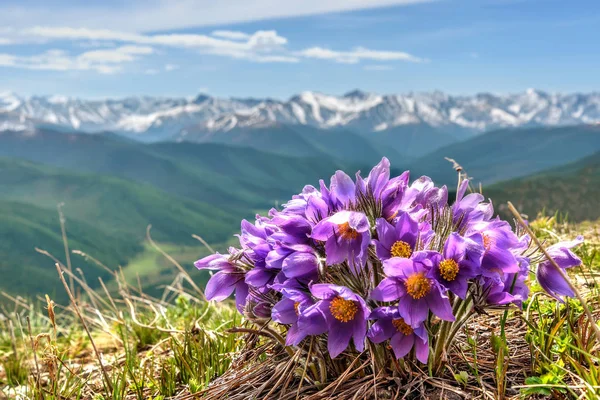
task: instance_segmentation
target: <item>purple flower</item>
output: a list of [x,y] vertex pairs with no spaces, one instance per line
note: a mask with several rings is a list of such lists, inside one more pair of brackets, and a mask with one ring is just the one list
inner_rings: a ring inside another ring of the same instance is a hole
[[241,233],[239,236],[240,243],[244,254],[255,266],[265,268],[265,259],[272,248],[267,239],[275,230],[273,227],[265,223],[263,218],[257,216],[256,224],[252,224],[246,220],[243,220],[241,224]]
[[341,211],[327,218],[318,223],[313,229],[311,238],[321,241],[325,241],[326,261],[328,265],[339,264],[348,259],[351,270],[356,273],[363,267],[366,261],[370,239],[369,223],[366,216],[363,213],[350,211]]
[[470,223],[484,220],[487,221],[493,216],[493,207],[491,203],[481,203],[485,198],[479,193],[472,193],[464,196],[469,185],[469,180],[463,180],[457,192],[456,200],[452,207],[453,217],[453,222],[456,226],[456,230],[462,230],[463,227]]
[[294,245],[290,245],[279,243],[275,247],[268,255],[266,259],[267,268],[281,270],[287,279],[295,278],[309,282],[318,278],[318,260],[313,247],[306,245],[298,244]]
[[417,359],[423,363],[427,363],[429,353],[428,338],[428,334],[423,325],[413,328],[405,322],[400,315],[397,307],[381,307],[373,310],[369,318],[376,320],[369,330],[367,336],[374,343],[378,344],[389,339],[391,347],[397,359],[405,357],[410,351],[414,347]]
[[205,295],[208,300],[222,301],[229,297],[235,291],[236,306],[238,311],[242,312],[248,295],[248,286],[245,282],[244,272],[229,261],[227,257],[218,253],[206,257],[193,263],[198,269],[217,270],[219,271],[210,278],[205,289]]
[[383,262],[384,272],[387,277],[371,292],[371,298],[377,301],[391,302],[399,300],[399,312],[404,321],[415,328],[427,319],[429,310],[441,319],[449,321],[455,321],[449,300],[444,289],[435,278],[434,266],[430,256],[438,253],[422,251],[415,253],[412,259],[394,257]]
[[420,237],[423,242],[427,242],[433,234],[432,230],[428,230],[422,233],[419,228],[419,223],[413,219],[408,213],[402,211],[396,221],[396,225],[394,226],[382,218],[377,219],[376,224],[376,228],[378,239],[374,240],[377,255],[382,261],[393,257],[409,258],[412,254]]
[[428,176],[422,176],[413,182],[410,187],[405,192],[407,206],[409,199],[412,204],[412,207],[423,209],[426,211],[432,207],[438,209],[446,205],[448,201],[448,194],[447,187],[443,186],[440,188],[435,187],[433,182]]
[[481,221],[471,224],[468,229],[466,236],[483,246],[485,251],[481,263],[481,271],[482,275],[490,278],[499,277],[507,273],[515,273],[519,272],[519,266],[516,257],[511,250],[519,248],[522,244],[507,222],[497,218],[490,221]]
[[382,200],[382,194],[390,179],[390,163],[387,158],[383,157],[381,161],[371,170],[366,181],[360,176],[360,172],[357,172],[356,177],[356,188],[357,194],[359,193],[366,196],[371,196],[377,200]]
[[333,210],[338,210],[346,208],[356,202],[356,189],[354,181],[346,174],[342,171],[338,170],[331,178],[329,192],[329,199]]
[[[326,324],[328,335],[328,350],[332,358],[336,357],[344,351],[348,346],[352,337],[356,351],[363,351],[367,328],[367,318],[370,312],[364,300],[359,296],[346,287],[329,284],[315,284],[310,287],[311,293],[315,298],[320,299],[315,305],[308,308],[306,312],[310,314],[315,310],[318,310]],[[299,321],[299,329],[304,330],[307,324],[305,321]]]
[[[293,287],[287,287],[289,284],[272,285],[273,289],[279,291],[284,298],[272,308],[272,317],[274,321],[282,324],[291,325],[286,336],[286,345],[295,346],[299,344],[305,337],[315,331],[323,333],[326,329],[325,321],[321,318],[321,314],[317,310],[313,310],[312,319],[310,314],[305,314],[306,311],[314,302],[311,295],[301,289],[299,285],[289,285]],[[305,326],[311,326],[310,330],[303,330],[299,329],[300,319]]]
[[503,305],[513,303],[521,308],[524,300],[528,298],[529,292],[529,288],[526,282],[529,275],[529,260],[527,257],[517,256],[520,269],[518,273],[506,274],[500,278],[496,277],[492,278],[484,278],[483,281],[484,292],[488,292],[486,300],[488,304],[499,305]]
[[[536,275],[539,283],[546,292],[553,297],[562,302],[561,296],[575,297],[575,295],[568,281],[562,276],[564,275],[558,272],[548,259],[539,264]],[[570,249],[583,243],[583,236],[578,236],[575,240],[560,242],[551,246],[547,250],[548,253],[565,274],[565,269],[581,265],[581,261]]]
[[469,239],[461,237],[458,233],[453,232],[447,239],[444,245],[443,255],[432,256],[435,265],[434,272],[437,280],[452,292],[464,300],[468,289],[468,281],[473,278],[479,275],[484,248],[479,244]]
[[287,214],[293,214],[297,215],[304,216],[307,208],[308,202],[312,197],[321,197],[319,190],[314,187],[310,185],[306,185],[300,194],[292,196],[292,199],[283,205],[283,209],[282,213]]
[[272,217],[271,223],[278,228],[278,230],[270,234],[269,239],[272,241],[278,241],[289,244],[302,244],[308,242],[312,227],[308,220],[304,216],[294,215],[287,215],[282,213],[278,213]]
[[396,217],[396,216],[400,210],[406,210],[409,208],[407,204],[412,202],[413,200],[404,195],[407,188],[410,174],[406,170],[403,174],[397,177],[390,179],[386,186],[383,190],[381,195],[382,211],[382,217],[389,221]]
[[330,212],[330,208],[327,202],[321,197],[314,196],[308,199],[305,216],[308,222],[313,226],[323,219],[329,216]]

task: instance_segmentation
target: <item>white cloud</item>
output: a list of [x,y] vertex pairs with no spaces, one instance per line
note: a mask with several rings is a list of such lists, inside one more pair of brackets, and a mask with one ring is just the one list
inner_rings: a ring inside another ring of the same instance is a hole
[[285,52],[285,47],[288,42],[287,38],[280,36],[275,30],[259,30],[248,36],[244,41],[223,39],[200,34],[170,34],[148,35],[102,29],[97,30],[84,28],[58,27],[43,27],[39,26],[22,30],[18,33],[24,38],[42,38],[47,40],[100,41],[116,41],[141,45],[147,45],[194,49],[202,53],[260,62],[299,62],[298,58],[293,56],[283,54],[271,55],[275,52]]
[[168,72],[176,70],[180,68],[179,65],[171,64],[167,64],[164,66],[164,70]]
[[144,72],[144,74],[149,75],[155,75],[159,73],[160,72],[156,69],[146,69]]
[[369,71],[390,71],[395,69],[392,66],[388,65],[367,65],[363,67],[364,70]]
[[211,33],[212,36],[228,39],[233,40],[246,40],[251,36],[246,33],[238,31],[220,30],[216,30]]
[[94,71],[104,74],[112,74],[122,71],[121,64],[135,61],[139,55],[151,54],[154,50],[150,47],[144,46],[123,46],[109,50],[96,50],[85,52],[79,55],[73,56],[62,50],[52,49],[40,54],[29,56],[19,56],[11,54],[4,54],[0,53],[0,66],[36,70],[67,71],[75,70],[82,71]]
[[277,55],[267,55],[265,56],[260,56],[254,57],[253,61],[261,63],[296,63],[300,62],[300,59],[296,57],[291,56]]
[[290,1],[254,0],[250,3],[246,0],[223,0],[219,1],[201,0],[132,0],[127,2],[117,3],[68,2],[62,7],[52,2],[46,5],[42,2],[34,8],[26,5],[0,5],[0,26],[15,27],[48,24],[49,20],[56,26],[73,24],[75,20],[80,27],[115,29],[128,29],[139,32],[162,31],[202,26],[212,26],[229,24],[237,22],[262,20],[272,18],[302,16],[389,6],[399,6],[430,2],[435,0],[315,0]]
[[145,46],[133,46],[129,45],[116,48],[117,49],[95,50],[86,52],[78,56],[78,59],[85,62],[112,63],[116,63],[131,62],[135,60],[136,56],[152,54],[155,50],[151,47]]
[[337,51],[319,47],[313,47],[297,52],[297,55],[307,58],[309,58],[334,61],[339,63],[356,64],[362,60],[381,61],[397,61],[420,62],[424,62],[426,60],[404,52],[394,51],[386,51],[372,50],[362,47],[357,47],[350,51]]
[[[165,54],[157,48],[172,48],[193,50],[201,54],[206,54],[261,63],[297,63],[304,59],[318,59],[341,63],[354,64],[364,61],[386,62],[391,61],[424,62],[426,60],[404,52],[396,51],[373,50],[362,47],[357,47],[349,51],[341,51],[318,47],[313,47],[298,51],[288,50],[288,39],[274,30],[259,30],[251,34],[234,31],[214,31],[211,35],[170,33],[164,34],[144,34],[105,29],[95,29],[67,27],[37,26],[18,30],[13,28],[10,33],[21,43],[45,41],[50,42],[72,41],[76,44],[85,43],[118,43],[120,47],[106,48],[96,48],[73,57],[70,69],[87,69],[105,73],[111,73],[123,70],[113,65],[132,62],[141,57],[156,53]],[[19,65],[34,69],[31,63],[20,62]],[[56,65],[53,63],[33,63],[33,65]],[[165,66],[165,70],[170,71],[177,68]],[[69,64],[63,60],[60,65]],[[58,67],[48,68],[58,70]]]
[[14,43],[13,40],[6,38],[1,38],[0,36],[0,45],[9,45]]

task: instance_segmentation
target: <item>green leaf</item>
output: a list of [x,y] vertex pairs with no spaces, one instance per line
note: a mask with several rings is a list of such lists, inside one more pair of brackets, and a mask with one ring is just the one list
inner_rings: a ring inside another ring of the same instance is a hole
[[457,382],[458,383],[464,386],[468,383],[469,374],[465,371],[461,371],[457,374],[454,374],[454,377]]

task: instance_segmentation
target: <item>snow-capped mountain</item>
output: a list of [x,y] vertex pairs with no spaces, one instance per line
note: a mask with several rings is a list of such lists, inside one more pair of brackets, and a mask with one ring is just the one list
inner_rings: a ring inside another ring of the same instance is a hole
[[266,99],[229,99],[200,95],[194,98],[133,97],[117,100],[86,100],[57,96],[24,98],[12,93],[0,93],[0,130],[24,130],[39,124],[50,124],[86,132],[112,131],[146,140],[162,140],[166,139],[193,140],[193,132],[218,132],[241,128],[261,128],[280,124],[306,125],[322,129],[345,128],[362,133],[382,131],[405,125],[425,124],[436,128],[480,132],[498,128],[543,125],[560,125],[600,123],[600,93],[580,94],[553,94],[531,89],[522,93],[506,95],[480,94],[472,96],[452,96],[439,92],[384,95],[354,91],[342,96],[333,96],[315,92],[304,92],[285,101]]

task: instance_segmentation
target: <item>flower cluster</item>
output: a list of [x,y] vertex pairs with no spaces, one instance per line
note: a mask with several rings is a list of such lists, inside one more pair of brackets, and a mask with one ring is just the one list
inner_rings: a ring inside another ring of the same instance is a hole
[[[375,344],[387,343],[397,359],[412,354],[423,363],[427,362],[439,322],[464,323],[474,310],[513,303],[519,307],[528,296],[527,282],[533,262],[530,237],[513,232],[509,223],[493,217],[493,206],[479,193],[467,193],[469,181],[463,179],[458,188],[455,201],[449,205],[447,187],[437,188],[427,176],[409,183],[409,172],[391,178],[389,161],[384,158],[364,179],[358,172],[355,180],[340,170],[332,176],[328,187],[322,180],[319,188],[307,186],[279,210],[272,209],[267,217],[257,216],[255,224],[243,220],[239,237],[240,248],[230,248],[228,255],[215,254],[195,262],[196,268],[216,270],[206,286],[206,299],[221,301],[234,293],[238,310],[250,319],[272,320],[286,328],[286,345],[298,345],[309,336],[326,337],[329,354],[334,358],[347,350],[352,342],[356,351],[363,352],[367,339]],[[569,283],[547,260],[539,265],[536,275],[540,285],[554,297],[573,296]],[[581,242],[580,237],[576,241],[560,243],[547,249],[561,268],[576,266],[581,262],[569,249]]]

